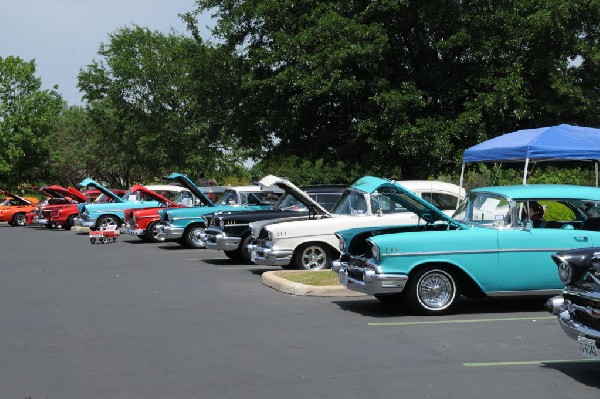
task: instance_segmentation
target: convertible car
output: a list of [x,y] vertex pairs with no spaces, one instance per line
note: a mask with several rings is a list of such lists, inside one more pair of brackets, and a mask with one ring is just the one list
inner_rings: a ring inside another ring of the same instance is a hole
[[[520,295],[551,295],[559,292],[563,286],[550,256],[560,250],[589,247],[600,244],[600,218],[595,210],[600,202],[600,188],[565,185],[521,185],[473,189],[452,218],[408,191],[389,188],[393,196],[427,223],[408,226],[387,226],[376,229],[354,229],[337,232],[343,255],[333,266],[342,284],[353,290],[373,295],[384,302],[405,302],[417,312],[425,314],[444,314],[455,310],[462,295],[470,297]],[[543,209],[543,218],[537,213],[535,222],[529,208]]]

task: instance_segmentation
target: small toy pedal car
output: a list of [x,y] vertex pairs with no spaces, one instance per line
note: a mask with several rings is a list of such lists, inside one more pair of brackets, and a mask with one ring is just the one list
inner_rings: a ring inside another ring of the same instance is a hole
[[102,229],[94,231],[90,231],[89,236],[91,244],[95,244],[97,239],[104,244],[111,242],[116,242],[117,238],[120,234],[120,231],[118,230],[116,225],[112,225]]

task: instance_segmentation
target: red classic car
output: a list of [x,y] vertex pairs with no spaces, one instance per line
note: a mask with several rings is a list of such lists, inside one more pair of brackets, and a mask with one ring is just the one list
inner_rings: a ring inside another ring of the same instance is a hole
[[[157,238],[155,227],[159,220],[158,207],[151,208],[137,208],[124,210],[125,222],[122,227],[122,233],[126,234],[135,235],[147,242],[155,242],[162,241]],[[189,190],[182,190],[174,200],[170,200],[163,196],[140,185],[135,185],[131,190],[141,191],[153,199],[160,202],[165,207],[182,207],[193,206],[195,203],[195,198]]]
[[5,200],[0,205],[0,222],[7,222],[12,226],[23,226],[25,223],[25,214],[34,209],[39,200],[33,197],[21,197],[6,190],[0,190],[0,194],[4,196]]
[[[73,203],[58,205],[47,206],[42,213],[43,220],[45,220],[47,228],[63,228],[66,230],[70,230],[73,225],[73,220],[79,213],[78,203],[98,203],[111,202],[112,198],[103,194],[98,190],[85,190],[80,192],[72,187],[67,189],[74,194],[77,203]],[[111,189],[111,191],[118,195],[123,195],[127,190],[121,190]],[[38,223],[42,224],[39,220]]]
[[47,227],[43,212],[49,207],[58,206],[63,206],[68,204],[79,203],[75,198],[79,196],[86,198],[82,193],[78,195],[68,189],[58,185],[52,185],[39,188],[37,189],[48,197],[46,199],[38,203],[34,209],[24,215],[24,221],[25,225],[39,225]]

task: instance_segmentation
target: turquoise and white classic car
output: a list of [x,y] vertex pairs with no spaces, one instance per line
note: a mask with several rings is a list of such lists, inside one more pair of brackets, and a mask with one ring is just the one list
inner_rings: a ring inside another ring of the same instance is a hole
[[[91,179],[86,179],[78,185],[84,187],[91,186],[97,188],[105,194],[114,196],[114,202],[83,204],[79,207],[80,216],[74,219],[74,224],[78,226],[87,227],[94,229],[99,229],[113,226],[119,227],[124,221],[124,209],[155,207],[161,206],[161,202],[147,196],[142,192],[138,191],[134,192],[129,190],[120,198],[99,183]],[[179,185],[146,185],[145,188],[156,192],[170,199],[175,199],[181,191],[187,190]]]
[[473,189],[452,218],[406,190],[393,193],[398,202],[403,203],[428,223],[423,225],[385,226],[375,229],[351,229],[337,232],[343,256],[331,266],[338,274],[341,283],[353,290],[373,295],[384,302],[405,302],[417,312],[425,314],[444,314],[455,310],[462,295],[469,297],[521,295],[551,295],[559,292],[564,285],[558,277],[551,255],[562,250],[600,245],[600,218],[596,210],[600,201],[600,188],[566,185],[522,185]]

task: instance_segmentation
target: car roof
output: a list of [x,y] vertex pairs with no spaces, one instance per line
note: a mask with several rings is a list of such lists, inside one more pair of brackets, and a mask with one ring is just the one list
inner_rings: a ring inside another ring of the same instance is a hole
[[517,199],[542,198],[549,199],[568,199],[579,198],[593,200],[600,200],[600,188],[596,187],[559,184],[533,184],[531,185],[524,185],[502,186],[476,188],[470,191],[475,193],[482,192],[496,193],[510,198]]
[[283,192],[282,190],[276,189],[275,190],[271,189],[265,189],[260,186],[233,186],[226,189],[231,190],[238,192],[258,192],[262,191],[271,192],[269,191],[278,192]]
[[154,191],[167,191],[178,192],[182,191],[187,190],[187,188],[176,185],[143,185],[148,189]]
[[310,185],[299,187],[304,191],[310,193],[338,193],[347,188],[347,185],[339,184],[324,184],[322,185]]
[[378,189],[382,185],[386,185],[390,183],[400,185],[411,191],[439,190],[457,193],[461,192],[461,196],[465,196],[465,191],[455,184],[431,180],[398,180],[400,181],[391,180],[370,176],[364,176],[356,181],[351,187],[358,190],[369,193],[372,193]]

